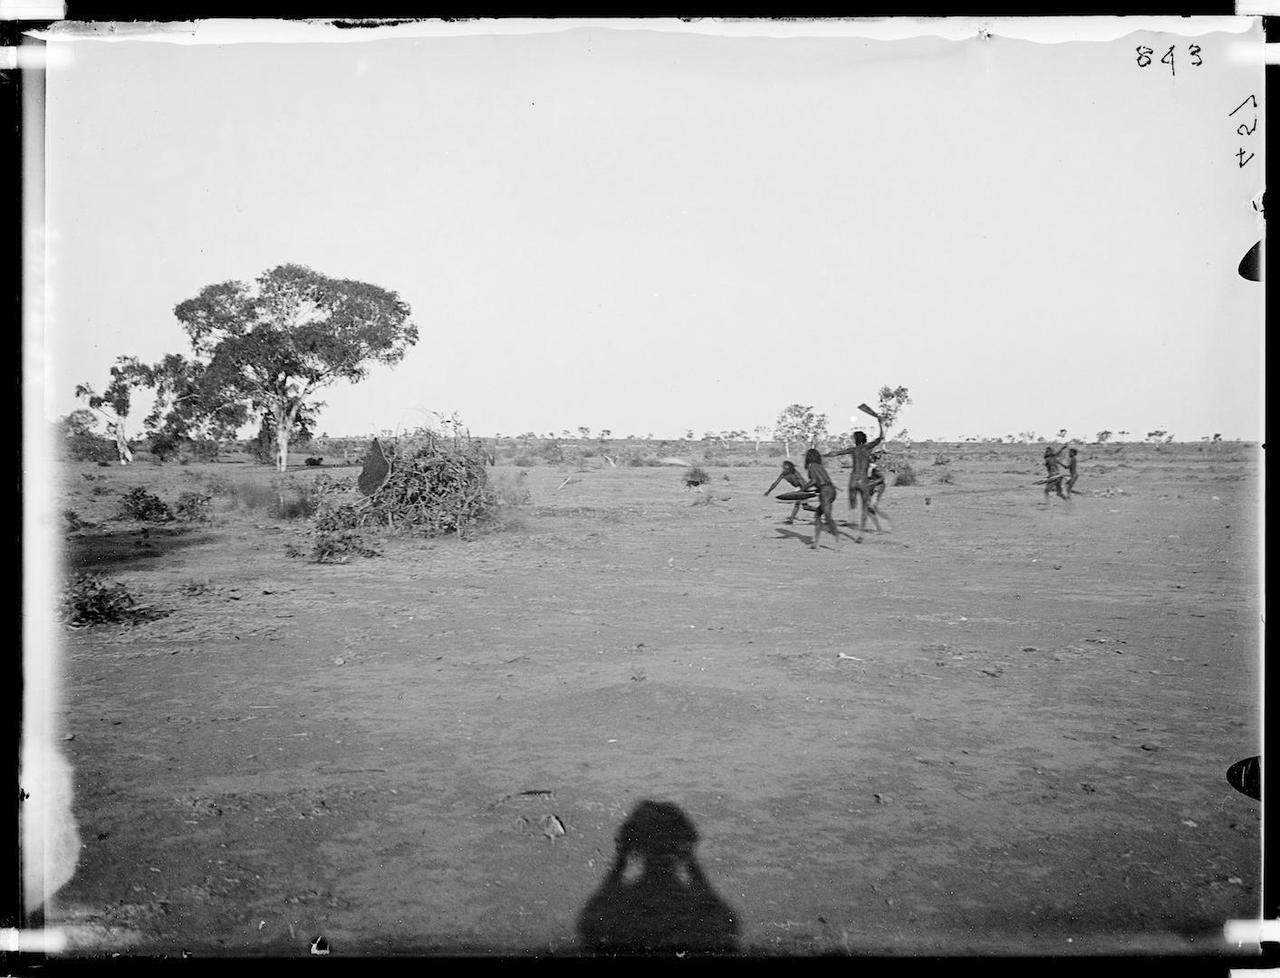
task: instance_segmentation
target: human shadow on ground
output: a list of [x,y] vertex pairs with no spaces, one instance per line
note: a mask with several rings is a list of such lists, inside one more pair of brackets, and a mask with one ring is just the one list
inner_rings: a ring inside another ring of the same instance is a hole
[[[811,546],[813,541],[813,535],[800,533],[796,531],[774,527],[780,539],[794,538],[802,543],[806,546]],[[851,540],[855,538],[850,533],[842,531],[841,536]],[[829,532],[824,529],[824,533],[829,536]]]
[[636,806],[617,832],[615,860],[602,884],[583,908],[576,927],[582,947],[590,953],[638,955],[651,954],[730,954],[738,950],[739,928],[736,911],[714,892],[693,854],[699,836],[691,821],[676,804],[646,800]]

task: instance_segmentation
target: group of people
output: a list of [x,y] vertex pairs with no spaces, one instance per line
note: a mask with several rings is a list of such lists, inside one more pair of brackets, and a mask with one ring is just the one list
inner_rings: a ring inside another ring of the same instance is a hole
[[[1044,463],[1048,476],[1043,480],[1045,501],[1047,501],[1051,492],[1056,492],[1058,497],[1069,500],[1078,476],[1077,449],[1064,446],[1056,450],[1047,446],[1044,453]],[[1061,457],[1063,451],[1068,451],[1068,458],[1064,461]]]
[[[769,495],[780,482],[786,481],[802,492],[816,492],[812,504],[798,499],[786,523],[793,523],[801,508],[814,513],[814,535],[811,547],[818,550],[820,534],[824,525],[838,544],[839,536],[834,517],[833,505],[839,493],[824,464],[822,454],[815,448],[809,448],[804,458],[805,476],[801,476],[793,463],[784,460],[781,473],[765,493]],[[878,516],[878,500],[885,490],[885,477],[875,464],[875,452],[884,440],[884,422],[880,421],[879,437],[869,443],[863,431],[854,432],[854,445],[828,453],[828,457],[851,455],[852,467],[848,488],[850,512],[856,511],[861,502],[860,530],[865,531],[867,518],[871,518],[876,532],[880,531]]]
[[[814,535],[811,547],[818,550],[820,534],[824,526],[838,544],[839,540],[833,509],[838,491],[824,464],[822,454],[815,448],[808,448],[804,460],[805,472],[803,477],[790,460],[783,462],[781,472],[764,494],[769,496],[783,480],[796,487],[798,493],[782,495],[782,499],[796,499],[787,523],[793,523],[801,509],[814,513]],[[861,503],[860,531],[865,531],[868,516],[879,532],[878,503],[886,486],[885,478],[875,463],[877,449],[885,439],[882,420],[878,437],[869,443],[863,431],[855,432],[853,446],[829,452],[827,457],[851,455],[852,465],[848,489],[850,512],[856,512]],[[1045,499],[1054,491],[1061,498],[1069,500],[1078,477],[1077,448],[1064,446],[1058,449],[1046,447],[1043,458],[1048,476],[1043,480]],[[798,497],[800,493],[809,493],[812,502]],[[1061,458],[1063,452],[1069,453],[1066,459]]]

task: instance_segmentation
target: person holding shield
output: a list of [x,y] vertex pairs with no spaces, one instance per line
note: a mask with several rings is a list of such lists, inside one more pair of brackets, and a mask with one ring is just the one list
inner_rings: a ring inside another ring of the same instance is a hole
[[1066,474],[1059,471],[1062,464],[1060,457],[1061,453],[1067,450],[1066,445],[1056,451],[1051,447],[1047,446],[1044,451],[1044,463],[1048,477],[1043,481],[1045,502],[1048,502],[1051,491],[1055,492],[1059,498],[1070,499],[1063,491],[1063,480]]
[[[804,481],[799,474],[794,464],[789,460],[783,460],[782,465],[782,471],[763,495],[770,495],[780,482],[786,481],[800,490],[804,485]],[[804,503],[800,500],[796,500],[790,516],[783,521],[788,524],[793,524]],[[814,507],[804,507],[812,511]]]

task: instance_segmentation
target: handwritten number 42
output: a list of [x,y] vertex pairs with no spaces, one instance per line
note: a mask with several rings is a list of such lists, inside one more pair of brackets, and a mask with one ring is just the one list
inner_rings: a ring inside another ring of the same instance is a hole
[[[1243,123],[1237,126],[1237,134],[1241,136],[1251,136],[1256,130],[1258,123],[1256,96],[1251,95],[1228,114],[1228,118],[1233,116],[1247,105],[1251,105],[1256,113],[1251,126]],[[1243,168],[1253,157],[1253,152],[1245,156],[1246,150],[1242,148],[1236,152],[1239,167]]]
[[[1152,56],[1155,52],[1152,48],[1144,46],[1137,46],[1137,67],[1144,68],[1152,64]],[[1176,75],[1175,64],[1175,55],[1176,45],[1171,45],[1160,59],[1160,63],[1168,65],[1172,75]],[[1192,66],[1198,67],[1204,63],[1201,54],[1202,48],[1198,45],[1192,44],[1187,46]]]

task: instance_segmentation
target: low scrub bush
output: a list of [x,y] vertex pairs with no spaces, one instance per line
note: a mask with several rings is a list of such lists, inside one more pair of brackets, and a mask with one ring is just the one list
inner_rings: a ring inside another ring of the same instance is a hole
[[89,433],[81,432],[67,435],[62,445],[65,456],[75,461],[94,461],[109,465],[118,459],[118,451],[114,441]]
[[910,465],[906,463],[899,464],[895,473],[893,486],[912,486],[916,484],[916,474],[914,468]]
[[212,494],[193,491],[186,491],[179,495],[175,508],[176,515],[179,520],[186,522],[210,522],[212,518]]
[[174,520],[174,512],[159,497],[147,492],[143,487],[135,487],[121,498],[121,513],[124,518],[145,522],[163,523]]
[[705,470],[698,466],[691,466],[684,474],[683,478],[686,486],[697,486],[704,485],[710,482],[710,477]]
[[229,496],[234,494],[234,484],[231,479],[220,473],[206,475],[204,479],[204,485],[209,494],[215,496]]
[[314,541],[310,556],[312,561],[318,563],[347,563],[353,556],[368,557],[381,556],[378,551],[367,546],[360,531],[352,529],[327,529],[322,531],[318,529]]
[[937,474],[936,481],[938,484],[949,485],[954,484],[954,475],[949,469],[945,469]]
[[72,627],[88,627],[101,624],[116,623],[134,624],[167,616],[169,612],[140,604],[121,583],[108,584],[93,575],[83,574],[77,576],[64,587],[60,602],[60,611],[63,622]]
[[62,515],[66,530],[74,532],[84,528],[92,527],[94,524],[87,521],[83,520],[75,510],[68,508],[62,509]]
[[309,518],[315,514],[319,505],[319,496],[314,486],[303,483],[287,483],[281,482],[276,484],[274,492],[275,498],[269,509],[270,515],[279,519],[290,519]]
[[278,503],[278,495],[272,487],[253,480],[245,479],[230,483],[228,495],[234,500],[238,507],[246,511],[265,510],[269,509]]

